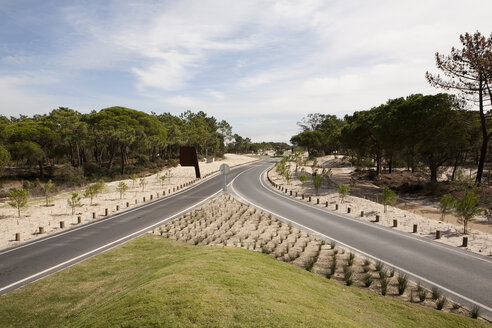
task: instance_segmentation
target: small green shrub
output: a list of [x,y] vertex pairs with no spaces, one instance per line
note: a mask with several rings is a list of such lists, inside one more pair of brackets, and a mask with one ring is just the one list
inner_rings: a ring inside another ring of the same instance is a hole
[[387,288],[389,283],[389,280],[386,278],[382,279],[380,279],[381,294],[384,296],[385,296],[387,292]]
[[371,274],[370,273],[366,273],[362,278],[362,282],[363,282],[365,287],[370,287],[374,280]]
[[381,261],[377,261],[375,266],[375,270],[378,272],[382,270],[384,266],[384,265]]
[[407,275],[403,274],[404,275],[399,274],[397,278],[398,284],[398,294],[401,295],[404,293],[407,287],[408,283],[408,279]]
[[343,270],[344,272],[344,278],[343,278],[347,286],[348,286],[352,285],[353,281],[352,277],[353,273],[349,266],[344,266]]
[[349,256],[347,261],[347,265],[349,266],[352,266],[355,258],[355,254],[351,252],[350,251]]
[[480,311],[480,308],[476,305],[472,307],[471,312],[471,314],[470,312],[472,318],[477,319],[479,315]]
[[442,310],[447,300],[445,297],[443,297],[439,298],[436,302],[436,307],[438,310]]
[[432,300],[436,301],[438,299],[441,297],[441,293],[438,289],[437,287],[433,287],[431,290],[431,296]]

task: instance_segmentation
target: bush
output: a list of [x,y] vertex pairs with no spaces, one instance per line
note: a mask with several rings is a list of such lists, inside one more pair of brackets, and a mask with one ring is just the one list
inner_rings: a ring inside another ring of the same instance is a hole
[[436,301],[438,299],[441,297],[441,292],[436,288],[438,287],[433,287],[431,291],[431,296],[432,300]]
[[438,299],[436,303],[436,308],[441,311],[444,306],[447,300],[445,297],[442,297]]
[[401,275],[401,274],[397,276],[398,286],[398,294],[401,295],[404,293],[407,287],[408,281],[408,277],[405,275]]
[[381,293],[384,297],[386,295],[387,291],[388,284],[389,282],[387,278],[385,278],[380,280]]
[[362,280],[364,284],[365,287],[370,287],[374,280],[371,274],[369,273],[367,273],[363,276]]
[[346,266],[343,268],[344,272],[344,278],[343,278],[347,286],[348,286],[352,285],[353,281],[352,276],[353,273],[349,266]]
[[83,186],[86,182],[86,178],[85,178],[83,169],[80,167],[74,167],[70,165],[66,165],[61,169],[59,174],[56,180],[69,186]]

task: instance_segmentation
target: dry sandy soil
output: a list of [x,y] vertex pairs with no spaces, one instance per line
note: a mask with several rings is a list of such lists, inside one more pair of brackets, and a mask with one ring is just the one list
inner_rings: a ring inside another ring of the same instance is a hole
[[[66,229],[78,226],[78,216],[83,224],[93,220],[93,212],[97,219],[105,216],[105,208],[109,215],[116,213],[118,207],[120,211],[126,209],[128,204],[130,208],[141,205],[144,200],[148,202],[151,198],[155,199],[174,192],[178,187],[189,183],[195,179],[195,172],[193,167],[184,167],[178,166],[171,169],[171,178],[162,183],[160,177],[169,172],[168,168],[156,174],[146,176],[144,190],[139,184],[140,178],[133,184],[132,180],[121,180],[129,186],[128,190],[121,199],[116,187],[120,181],[115,181],[105,184],[105,190],[93,200],[92,206],[89,198],[82,198],[82,207],[76,209],[75,215],[71,215],[71,209],[68,205],[67,200],[71,195],[67,192],[54,195],[50,202],[51,206],[46,206],[44,197],[33,198],[29,199],[28,207],[21,211],[21,217],[17,217],[17,210],[11,207],[5,202],[0,205],[0,249],[16,246],[23,242],[61,231],[60,222],[63,221]],[[226,154],[224,160],[208,163],[203,162],[199,164],[202,177],[218,172],[220,165],[226,162],[230,167],[257,160],[257,158],[232,154]],[[15,241],[15,233],[20,233],[20,241]],[[74,190],[82,196],[85,189],[81,188],[80,190]],[[44,228],[44,233],[40,234],[40,227]]]
[[[425,306],[436,308],[438,302],[432,298],[432,293],[411,282],[407,282],[407,286],[400,296],[398,290],[398,280],[403,277],[379,263],[375,263],[339,247],[329,241],[320,239],[301,230],[255,208],[244,204],[235,199],[230,194],[223,194],[203,206],[188,213],[183,216],[153,230],[153,234],[195,245],[223,247],[238,247],[268,254],[279,260],[284,261],[335,280],[341,283],[369,289],[377,293],[382,294],[382,284],[387,283],[386,295],[407,301],[419,303]],[[446,299],[443,307],[444,311],[470,315],[468,311]]]
[[[309,178],[309,182],[302,184],[298,177],[301,173],[299,168],[298,173],[294,173],[295,165],[291,165],[291,170],[294,178],[287,182],[284,176],[279,175],[274,168],[269,172],[269,176],[273,183],[280,185],[290,191],[297,192],[299,196],[303,194],[312,196],[312,202],[316,203],[318,198],[321,206],[325,206],[327,201],[329,209],[334,210],[337,203],[339,212],[364,220],[374,222],[377,214],[380,218],[379,224],[392,227],[393,220],[397,220],[397,229],[412,233],[414,224],[417,224],[417,234],[426,238],[435,239],[437,230],[441,231],[441,237],[438,241],[455,246],[461,246],[463,241],[463,226],[458,224],[455,217],[448,215],[446,218],[448,222],[441,221],[437,206],[424,199],[419,201],[429,203],[423,206],[417,200],[400,203],[401,208],[388,206],[385,214],[383,205],[371,200],[360,197],[348,196],[342,203],[334,186],[342,183],[349,184],[353,168],[349,167],[339,159],[330,162],[330,156],[326,161],[321,160],[319,164],[324,167],[332,169],[331,183],[324,183],[316,197],[311,178],[312,168],[308,166],[303,167],[305,173]],[[469,223],[468,245],[467,250],[492,257],[492,235],[487,232],[491,225],[477,224]],[[372,195],[377,194],[381,195],[381,188],[366,182],[361,182],[362,188],[371,189]],[[365,212],[361,218],[361,211]],[[485,221],[483,217],[478,220]],[[351,212],[347,214],[349,207]],[[405,209],[412,209],[411,212]]]

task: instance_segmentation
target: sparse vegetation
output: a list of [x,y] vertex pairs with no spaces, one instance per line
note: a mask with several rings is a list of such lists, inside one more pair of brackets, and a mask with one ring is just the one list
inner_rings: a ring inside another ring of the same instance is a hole
[[71,210],[72,215],[74,215],[77,207],[82,207],[81,200],[81,198],[77,192],[73,192],[72,191],[71,196],[67,201],[68,204],[71,209]]
[[450,194],[446,194],[442,196],[440,200],[440,204],[441,220],[445,222],[445,216],[450,213],[451,213],[455,205],[456,201],[454,197]]
[[458,198],[455,203],[455,212],[458,218],[458,222],[463,224],[463,233],[466,234],[468,233],[468,223],[473,221],[475,216],[481,213],[482,209],[477,206],[480,197],[473,192],[469,190],[463,198]]
[[126,183],[122,181],[122,182],[119,183],[116,189],[117,189],[120,195],[120,198],[121,200],[128,189],[128,187]]
[[338,187],[338,192],[341,203],[344,203],[345,198],[349,195],[350,187],[348,185],[342,184]]
[[53,188],[53,184],[51,180],[51,179],[46,183],[41,186],[41,187],[44,193],[46,202],[46,206],[49,206],[50,196],[51,189]]
[[388,212],[387,211],[387,205],[394,205],[396,202],[398,198],[398,197],[390,188],[386,187],[385,187],[382,192],[382,202],[384,206],[384,213]]

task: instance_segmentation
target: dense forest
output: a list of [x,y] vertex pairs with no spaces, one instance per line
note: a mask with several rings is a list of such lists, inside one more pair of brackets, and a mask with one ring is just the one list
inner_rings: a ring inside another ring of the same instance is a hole
[[180,146],[195,146],[200,157],[221,157],[226,152],[255,152],[287,146],[276,143],[254,143],[249,139],[232,133],[232,127],[224,120],[220,121],[202,111],[196,113],[187,111],[178,116],[167,113],[161,114],[149,113],[122,107],[111,107],[85,114],[69,108],[61,107],[43,115],[11,117],[0,116],[0,169],[7,167],[11,177],[20,177],[24,179],[40,178],[42,180],[52,179],[76,185],[103,177],[114,178],[125,177],[129,174],[178,164]]

